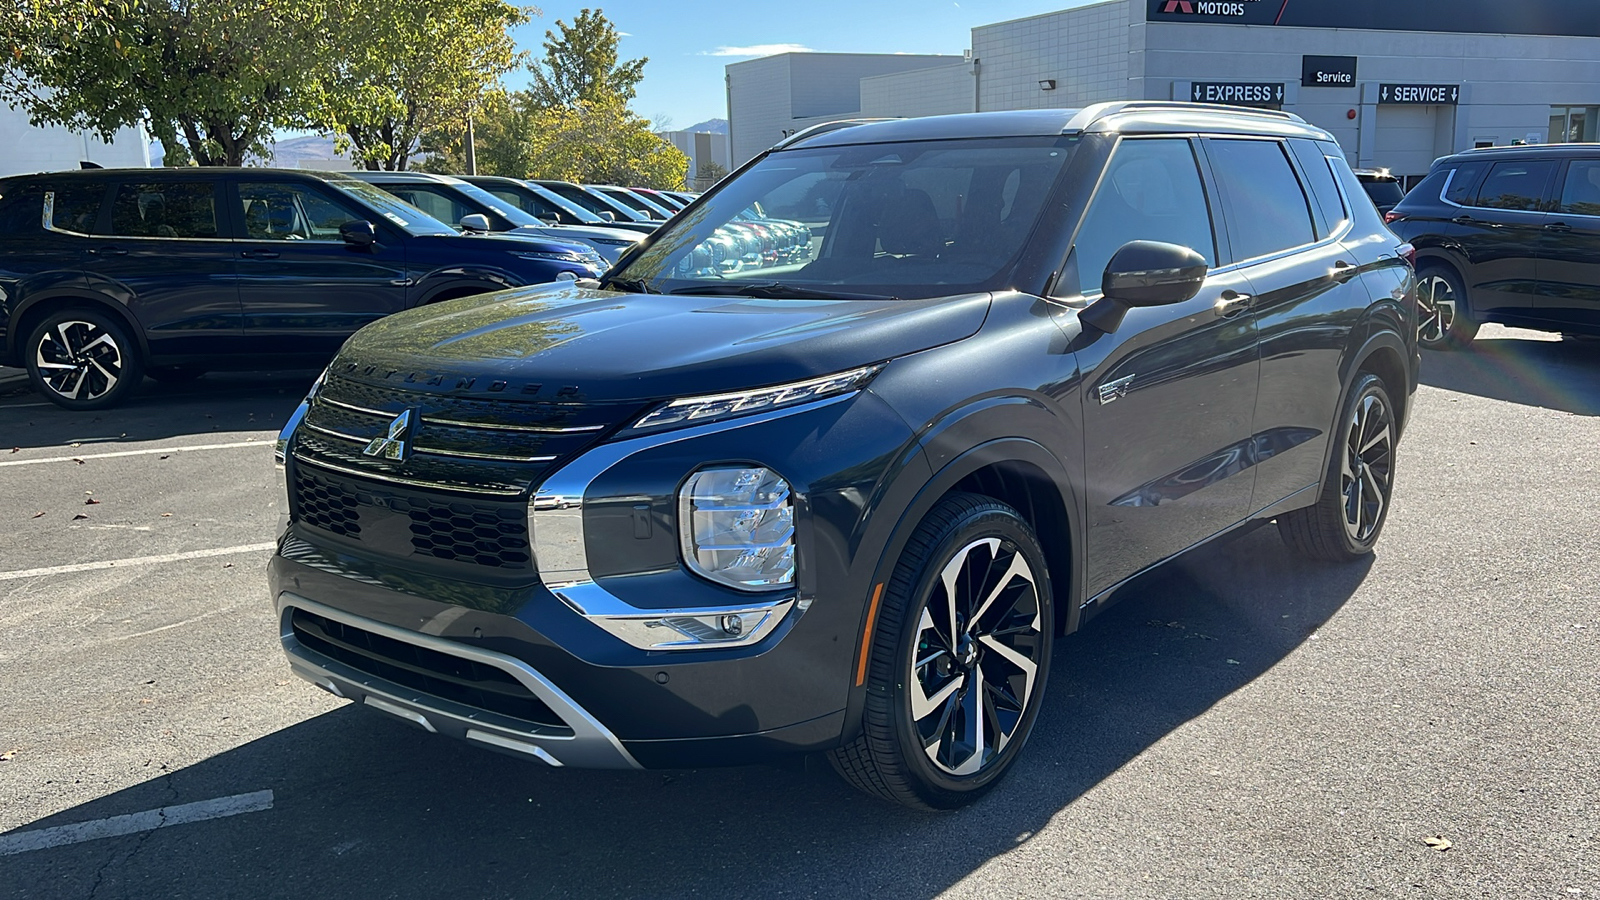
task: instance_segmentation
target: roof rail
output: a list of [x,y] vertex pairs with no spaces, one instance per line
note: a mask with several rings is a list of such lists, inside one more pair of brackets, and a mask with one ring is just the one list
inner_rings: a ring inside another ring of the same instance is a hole
[[799,141],[834,131],[859,125],[895,120],[899,117],[879,117],[875,118],[858,118],[837,120],[817,124],[801,130],[779,141],[770,149],[777,150],[789,146]]
[[1063,133],[1082,132],[1100,120],[1119,113],[1138,111],[1187,111],[1200,110],[1224,112],[1235,115],[1246,115],[1304,124],[1305,120],[1296,114],[1277,110],[1184,101],[1112,101],[1087,106],[1077,112],[1063,128]]

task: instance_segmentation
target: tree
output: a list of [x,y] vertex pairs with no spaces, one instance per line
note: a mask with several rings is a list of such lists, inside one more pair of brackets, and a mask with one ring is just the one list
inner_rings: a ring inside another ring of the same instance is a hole
[[546,31],[544,59],[542,63],[531,66],[534,78],[530,91],[538,105],[549,107],[571,107],[582,101],[604,101],[613,98],[630,101],[636,96],[636,86],[643,76],[643,69],[648,57],[619,64],[618,44],[620,37],[601,9],[581,11],[570,26],[560,20],[556,22],[556,31]]
[[[530,147],[525,139],[538,114],[526,92],[510,92],[498,87],[483,93],[474,115],[475,151],[478,173],[525,178],[531,168]],[[415,168],[441,174],[462,174],[465,170],[464,121],[446,122],[424,135],[420,147],[426,158]]]
[[695,189],[702,191],[707,190],[729,174],[728,170],[720,164],[714,161],[707,161],[700,165],[695,175]]
[[265,153],[263,142],[273,128],[305,125],[303,92],[325,40],[325,0],[9,0],[0,6],[0,99],[26,111],[35,124],[56,124],[110,138],[119,128],[140,123],[171,152],[181,142],[188,156],[201,165],[241,165],[248,152]]
[[392,0],[376,4],[351,0],[334,0],[342,13],[334,17],[334,44],[341,49],[320,77],[314,117],[318,126],[339,135],[339,152],[353,150],[356,161],[369,169],[403,170],[419,148],[424,134],[465,122],[487,91],[504,74],[525,60],[507,31],[538,11],[499,0]]

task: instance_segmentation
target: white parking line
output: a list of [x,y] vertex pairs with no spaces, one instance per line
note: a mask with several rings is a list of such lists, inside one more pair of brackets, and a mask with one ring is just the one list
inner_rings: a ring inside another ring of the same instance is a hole
[[0,581],[37,577],[112,568],[146,565],[271,550],[277,546],[275,541],[230,547],[188,551],[158,555],[74,564],[4,572],[0,572]]
[[274,442],[271,438],[216,444],[194,445],[179,447],[145,449],[92,454],[82,454],[74,456],[61,456],[31,459],[0,461],[0,467],[17,466],[82,460],[162,454],[168,454],[259,446],[265,446]]
[[10,855],[203,821],[270,809],[275,798],[271,789],[251,793],[167,807],[82,823],[0,835],[0,856]]

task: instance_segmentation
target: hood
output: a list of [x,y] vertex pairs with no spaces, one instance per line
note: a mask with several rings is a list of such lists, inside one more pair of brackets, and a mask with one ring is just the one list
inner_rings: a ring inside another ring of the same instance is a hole
[[628,240],[636,241],[642,239],[645,235],[635,232],[603,227],[560,225],[548,225],[546,226],[521,226],[508,233],[520,236],[530,235],[571,242],[582,242],[591,239],[598,239],[607,241]]
[[619,293],[572,286],[548,285],[447,302],[399,313],[366,326],[348,341],[334,362],[334,372],[373,384],[456,394],[459,383],[475,394],[500,381],[505,396],[558,395],[585,402],[664,399],[779,384],[833,373],[965,339],[978,331],[990,308],[990,294],[915,300],[804,300]]
[[559,252],[575,253],[580,255],[590,252],[592,248],[588,244],[553,239],[534,232],[512,232],[480,233],[467,232],[448,235],[421,235],[414,239],[421,240],[452,241],[463,240],[474,242],[474,247],[480,249],[490,249],[497,246],[508,251]]

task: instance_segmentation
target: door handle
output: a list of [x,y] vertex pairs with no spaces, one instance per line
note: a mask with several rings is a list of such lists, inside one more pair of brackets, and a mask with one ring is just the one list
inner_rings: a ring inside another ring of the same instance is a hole
[[260,250],[249,250],[242,251],[240,255],[245,258],[254,259],[274,259],[279,258],[280,254],[276,251]]
[[92,255],[109,256],[122,256],[127,255],[128,250],[124,248],[113,247],[90,248],[87,252]]
[[1217,316],[1227,318],[1235,316],[1244,311],[1249,305],[1252,300],[1252,296],[1239,294],[1231,290],[1227,290],[1222,293],[1213,308]]
[[1336,280],[1343,282],[1348,280],[1357,273],[1357,267],[1346,260],[1342,259],[1338,259],[1333,264],[1332,277]]
[[1573,230],[1571,226],[1564,222],[1549,223],[1543,226],[1545,231],[1560,233],[1568,233]]
[[1465,225],[1474,224],[1478,221],[1471,216],[1463,214],[1455,217],[1450,221],[1456,224],[1460,224]]

